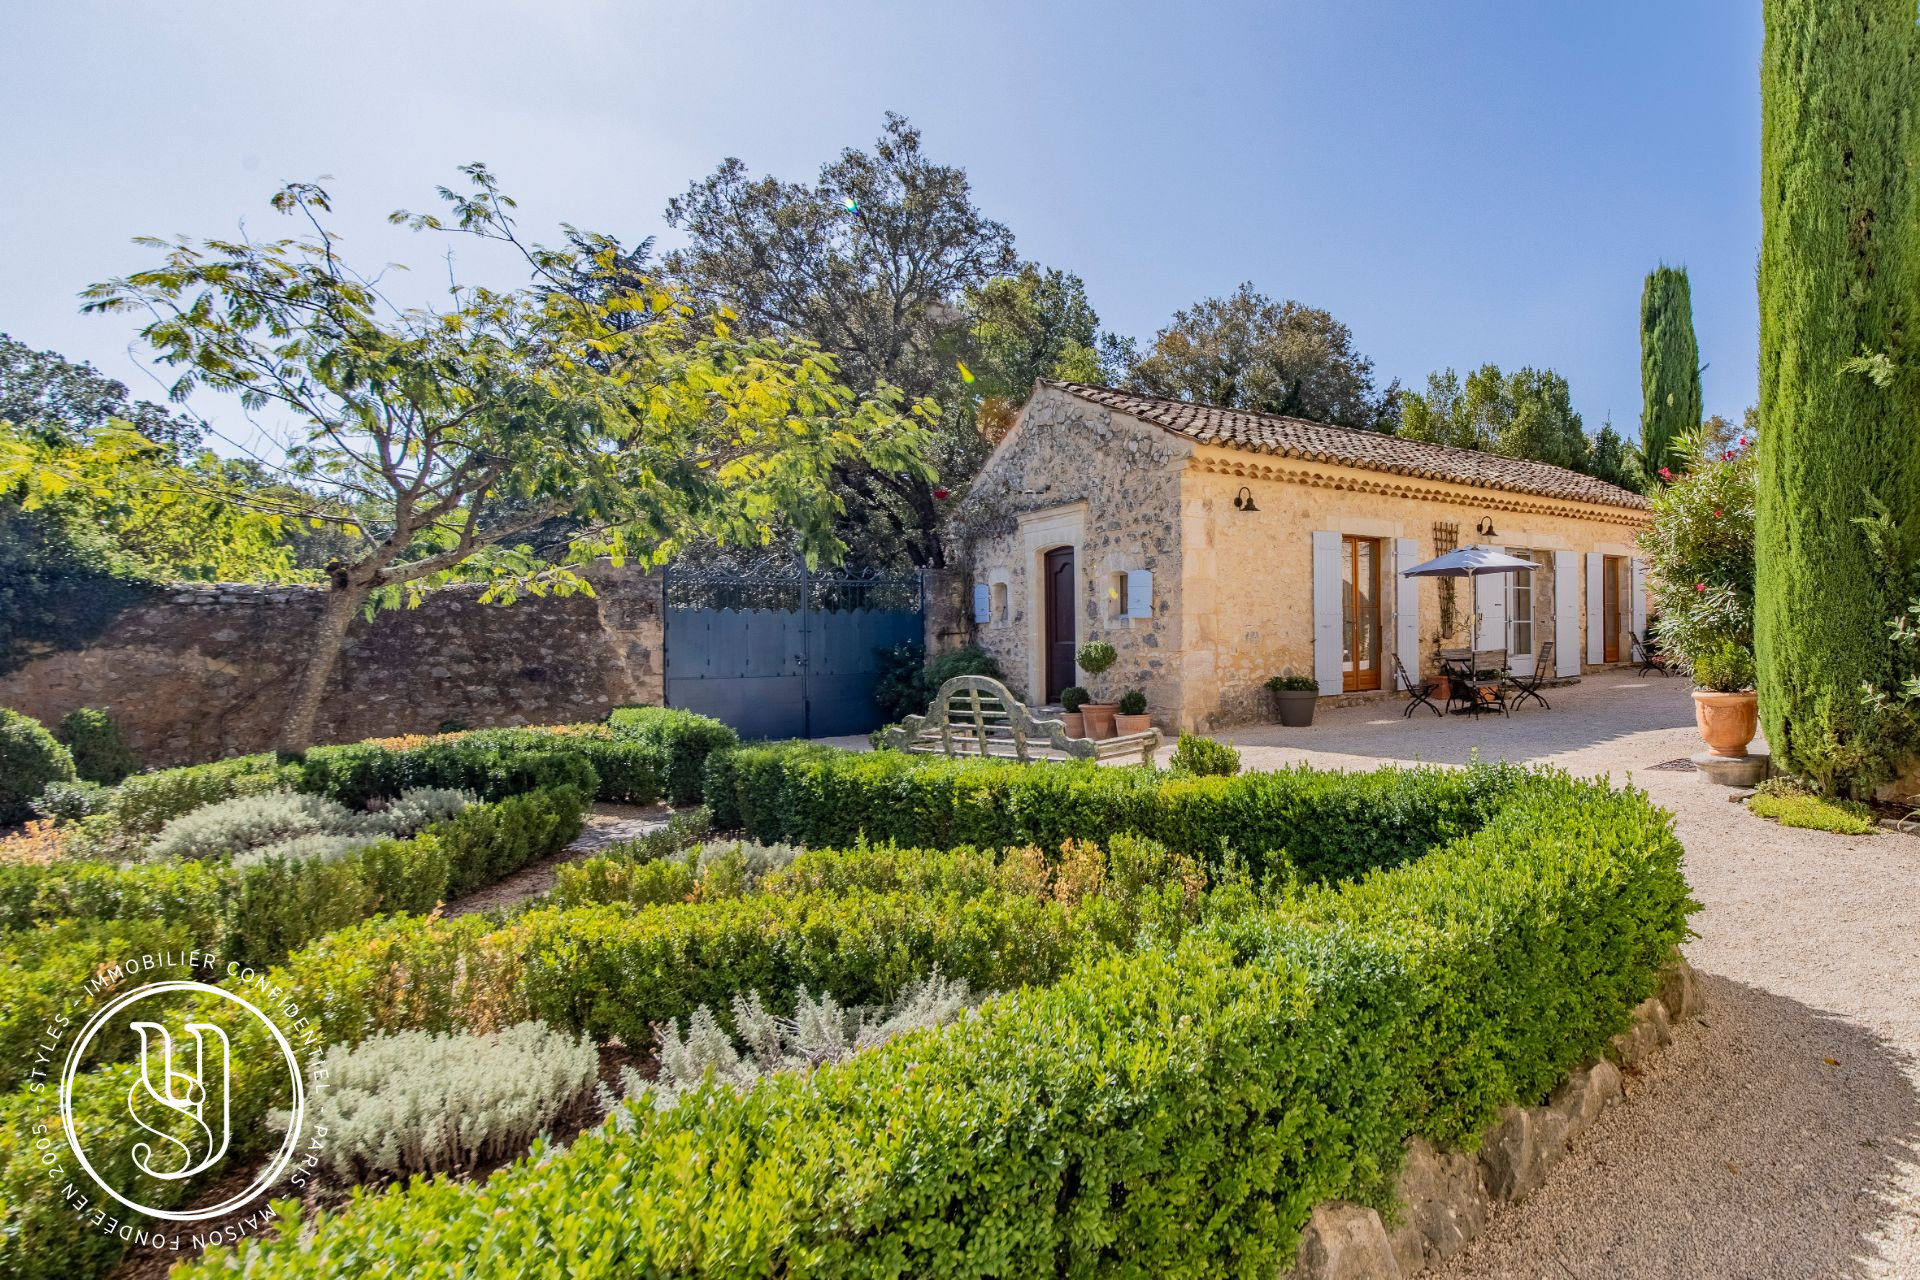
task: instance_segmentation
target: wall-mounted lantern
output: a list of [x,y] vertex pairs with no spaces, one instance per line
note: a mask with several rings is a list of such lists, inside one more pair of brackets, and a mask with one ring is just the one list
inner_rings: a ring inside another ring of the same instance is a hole
[[1233,500],[1233,504],[1236,509],[1243,512],[1255,512],[1259,510],[1249,487],[1241,485]]
[[1490,539],[1498,536],[1490,516],[1481,519],[1476,525],[1476,533]]

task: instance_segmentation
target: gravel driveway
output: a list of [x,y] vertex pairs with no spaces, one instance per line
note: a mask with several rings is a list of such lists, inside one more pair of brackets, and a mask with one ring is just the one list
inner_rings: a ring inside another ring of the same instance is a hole
[[1920,838],[1888,833],[1856,838],[1785,829],[1756,818],[1693,773],[1653,768],[1700,750],[1685,680],[1614,673],[1548,692],[1552,711],[1530,707],[1508,719],[1440,720],[1424,710],[1402,721],[1399,702],[1323,712],[1311,729],[1260,726],[1216,736],[1236,740],[1250,769],[1307,761],[1325,767],[1366,768],[1388,761],[1464,763],[1476,747],[1482,757],[1551,762],[1579,774],[1630,780],[1676,814],[1690,881],[1702,904],[1686,954],[1705,978],[1708,1014],[1628,1083],[1629,1105],[1610,1110],[1527,1202],[1498,1214],[1482,1238],[1430,1275],[1452,1280],[1504,1277],[1920,1277]]

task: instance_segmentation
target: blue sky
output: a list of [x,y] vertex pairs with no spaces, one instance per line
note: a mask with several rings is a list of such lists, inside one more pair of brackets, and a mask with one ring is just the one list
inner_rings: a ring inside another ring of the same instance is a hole
[[[12,54],[0,98],[9,140],[0,155],[0,331],[93,362],[152,397],[127,318],[79,317],[75,295],[88,282],[142,265],[134,234],[278,232],[265,198],[281,180],[328,175],[351,246],[365,256],[414,262],[420,288],[435,284],[437,246],[382,225],[388,209],[424,206],[457,163],[483,158],[502,175],[536,233],[561,220],[672,244],[660,215],[667,198],[732,154],[757,171],[805,179],[843,146],[869,144],[889,108],[912,118],[933,157],[968,168],[981,207],[1013,228],[1024,256],[1080,273],[1106,325],[1146,339],[1179,307],[1249,280],[1265,292],[1326,307],[1349,325],[1379,374],[1417,387],[1437,367],[1546,365],[1565,373],[1590,431],[1609,415],[1628,435],[1638,431],[1638,296],[1644,272],[1663,260],[1690,268],[1708,411],[1736,418],[1755,397],[1759,6],[1721,1],[1657,4],[885,4],[393,3],[62,3],[7,6],[0,33]],[[229,432],[245,434],[235,405],[199,401]]]

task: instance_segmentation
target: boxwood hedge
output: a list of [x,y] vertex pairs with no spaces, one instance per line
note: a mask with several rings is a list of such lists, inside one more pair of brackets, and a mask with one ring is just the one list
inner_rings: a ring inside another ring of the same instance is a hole
[[[270,972],[270,986],[297,994],[321,1044],[356,1044],[373,1034],[399,1030],[490,1031],[536,1016],[559,1027],[649,1044],[654,1023],[686,1018],[702,1002],[727,1016],[733,996],[759,989],[775,1011],[789,1009],[799,986],[849,1005],[880,1002],[936,967],[982,991],[1053,980],[1081,953],[1104,951],[1138,915],[1096,909],[1108,900],[1067,902],[1048,894],[1045,877],[1006,883],[962,872],[937,892],[784,893],[637,910],[624,906],[533,910],[499,925],[477,916],[449,919],[413,916],[375,919],[332,932]],[[48,1277],[82,1274],[74,1259],[109,1260],[113,1241],[61,1241],[55,1224],[67,1210],[56,1186],[37,1180],[34,1152],[0,1150],[0,1275]],[[265,1081],[248,1079],[234,1108],[238,1116],[257,1116],[278,1100]],[[42,1116],[44,1104],[19,1094],[0,1100],[0,1132],[12,1116]],[[882,865],[878,851],[857,851],[838,868],[843,880],[856,865]],[[259,1125],[244,1121],[240,1157],[257,1149]],[[42,1253],[8,1255],[7,1240],[37,1240]],[[219,1005],[207,1012],[237,1037],[259,1028],[229,1025]],[[60,953],[92,964],[99,951],[73,945]],[[51,945],[68,925],[41,931]],[[120,924],[97,926],[101,940]],[[155,939],[174,937],[154,925]],[[217,1179],[217,1168],[195,1186]]]
[[726,1023],[731,996],[758,990],[777,1013],[789,1009],[796,987],[831,995],[844,1005],[882,1004],[913,979],[935,968],[981,992],[1055,980],[1074,953],[1076,931],[1063,905],[1024,896],[884,894],[856,891],[847,894],[754,897],[630,910],[617,905],[537,912],[526,918],[527,958],[523,983],[532,1013],[558,1026],[633,1045],[650,1044],[653,1023],[684,1019],[705,1003]]
[[1190,856],[1215,861],[1229,847],[1258,875],[1277,851],[1307,879],[1333,881],[1401,865],[1480,825],[1524,776],[1515,766],[1489,765],[1465,770],[1417,768],[1346,774],[1302,767],[1233,776],[1191,776],[1086,763],[1036,764],[940,760],[894,752],[856,754],[803,744],[744,747],[711,759],[706,793],[718,827],[739,826],[755,839],[811,845],[848,845],[860,838],[924,847],[1036,845],[1055,850],[1067,839],[1103,840],[1120,831],[1142,835]]
[[[1598,1053],[1655,985],[1692,911],[1669,818],[1640,795],[1550,773],[1473,769],[1458,778],[1300,775],[1250,792],[1201,793],[1214,807],[1259,819],[1258,845],[1305,849],[1316,876],[1259,909],[1188,930],[1176,943],[1085,961],[1052,986],[1014,991],[954,1026],[914,1034],[806,1077],[775,1075],[744,1095],[708,1088],[659,1113],[637,1106],[606,1129],[474,1185],[441,1180],[361,1198],[347,1212],[184,1266],[179,1280],[389,1273],[768,1276],[1264,1275],[1286,1268],[1310,1205],[1334,1197],[1385,1206],[1402,1143],[1410,1133],[1466,1146],[1504,1103],[1537,1101],[1572,1065]],[[895,765],[858,777],[877,789],[906,783],[911,822],[990,824],[976,809],[1012,808],[1004,822],[1041,826],[1035,794],[994,774],[936,767],[924,792]],[[1189,828],[1138,805],[1138,791],[1176,786],[1143,773],[1136,781],[1090,782],[1075,824],[1114,818],[1194,833],[1189,847],[1204,853],[1228,827],[1185,792]],[[833,767],[800,774],[790,811],[743,784],[747,821],[830,821],[811,798],[849,776]],[[1389,825],[1385,856],[1348,850],[1370,803],[1390,814],[1426,789],[1448,813]],[[1088,771],[1035,770],[1034,790],[1058,797],[1059,781]],[[1333,801],[1334,819],[1318,819],[1295,799],[1316,794]],[[1357,880],[1336,879],[1334,866],[1374,868]]]
[[538,789],[572,784],[599,801],[645,805],[669,796],[679,805],[699,802],[707,759],[738,746],[735,732],[716,720],[677,709],[634,707],[615,711],[609,723],[483,730],[415,739],[374,741],[314,748],[294,759],[259,754],[129,776],[113,790],[106,810],[70,830],[69,846],[80,854],[116,858],[135,852],[169,820],[211,803],[280,789],[325,795],[356,808],[414,787],[461,789],[491,801]]
[[713,753],[729,751],[739,745],[738,735],[731,727],[715,719],[684,710],[664,707],[636,706],[618,708],[609,715],[608,724],[617,738],[652,745],[664,754],[668,798],[677,805],[697,804],[703,797],[705,764]]
[[382,840],[332,860],[272,858],[248,866],[190,861],[118,865],[82,860],[0,867],[0,931],[17,931],[55,920],[159,920],[191,933],[200,945],[217,946],[223,957],[254,965],[271,964],[326,933],[380,912],[427,911],[440,902],[493,882],[536,859],[561,850],[579,833],[585,801],[578,789],[561,785],[475,806],[408,840]]

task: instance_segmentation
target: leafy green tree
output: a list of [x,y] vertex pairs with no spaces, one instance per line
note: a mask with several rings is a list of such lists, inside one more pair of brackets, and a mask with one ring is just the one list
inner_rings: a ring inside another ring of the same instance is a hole
[[1483,366],[1482,375],[1491,370],[1491,379],[1483,378],[1474,384],[1475,394],[1471,400],[1457,373],[1450,369],[1429,374],[1425,392],[1404,391],[1401,398],[1401,423],[1397,433],[1406,438],[1468,449],[1488,450],[1492,443],[1492,431],[1487,422],[1487,392],[1499,388],[1498,368]]
[[1109,372],[1103,365],[1102,346],[1112,350],[1078,275],[1025,262],[1017,271],[966,289],[963,304],[970,321],[966,337],[966,364],[976,380],[971,384],[980,395],[1022,403],[1036,379],[1046,378],[1099,383]]
[[[453,282],[439,308],[399,308],[343,259],[326,191],[307,183],[283,188],[273,206],[306,224],[298,238],[143,242],[161,252],[158,266],[89,288],[88,309],[145,315],[142,337],[181,372],[180,385],[235,392],[250,409],[274,405],[301,425],[286,453],[291,474],[339,496],[300,514],[360,530],[356,553],[329,565],[327,599],[277,742],[283,750],[305,749],[352,617],[419,600],[437,586],[459,581],[485,582],[484,600],[509,604],[522,593],[590,591],[577,566],[602,555],[659,562],[696,531],[729,544],[763,544],[785,527],[812,553],[838,554],[830,470],[857,456],[878,472],[927,477],[922,433],[890,387],[862,400],[837,382],[831,357],[785,340],[736,336],[726,314],[704,314],[666,288],[629,278],[607,238],[576,237],[556,249],[522,241],[507,197],[483,165],[466,166],[467,191],[441,190],[449,215],[393,215],[420,231],[454,230],[518,248],[532,273],[529,285],[505,290]],[[544,554],[524,540],[530,531],[564,517],[573,531],[558,554]],[[221,500],[248,504],[247,493],[222,492]]]
[[1631,448],[1608,420],[1592,440],[1586,471],[1597,478],[1635,492],[1644,491],[1645,478]]
[[88,363],[75,363],[52,351],[36,350],[0,332],[0,421],[9,422],[22,432],[59,443],[82,444],[112,423],[123,423],[147,439],[176,452],[191,449],[203,437],[199,425],[187,417],[146,401],[134,400],[125,385],[104,375]]
[[1590,448],[1580,415],[1572,408],[1569,385],[1564,377],[1551,370],[1524,368],[1507,376],[1502,403],[1508,408],[1496,432],[1493,451],[1506,456],[1530,459],[1584,472],[1590,464]]
[[[954,485],[974,475],[989,446],[977,427],[978,396],[967,390],[961,368],[972,322],[964,297],[1017,268],[1012,232],[977,209],[964,169],[935,163],[922,152],[920,133],[891,112],[872,151],[849,149],[822,167],[812,185],[750,176],[743,162],[730,158],[667,205],[666,221],[688,237],[688,245],[665,256],[665,273],[703,303],[731,308],[746,332],[810,341],[832,355],[845,384],[864,394],[889,386],[938,401],[941,411],[929,442],[931,470],[878,467],[855,455],[838,464],[835,479],[846,509],[841,532],[867,561],[939,566],[946,562],[939,534],[945,507],[935,496],[935,471]],[[1070,333],[1077,320],[1064,313],[1059,328]]]
[[1759,267],[1760,351],[1756,649],[1762,722],[1775,760],[1835,787],[1865,792],[1915,748],[1912,717],[1899,702],[1901,653],[1893,622],[1905,615],[1910,568],[1920,547],[1920,368],[1913,351],[1920,266],[1915,249],[1920,70],[1913,7],[1899,0],[1834,0],[1827,4],[1764,0],[1765,37],[1761,67],[1763,232]]
[[27,511],[17,496],[20,485],[1,480],[0,495],[0,674],[4,674],[45,653],[83,646],[100,633],[121,611],[148,596],[154,585],[120,554],[108,536],[71,505]]
[[106,563],[142,581],[287,582],[303,580],[286,536],[290,523],[315,503],[311,493],[257,484],[253,473],[204,450],[184,460],[121,423],[103,428],[78,444],[0,426],[0,490],[29,513],[60,512],[59,528],[85,527],[105,535]]
[[1276,302],[1244,282],[1231,297],[1206,299],[1178,312],[1129,372],[1129,385],[1137,391],[1214,405],[1285,415],[1361,429],[1391,431],[1397,426],[1400,393],[1397,381],[1376,393],[1372,361],[1355,348],[1351,331],[1326,311],[1291,300]]
[[[287,581],[317,577],[326,541],[309,521],[255,519],[251,513],[205,496],[207,490],[257,489],[254,506],[265,508],[277,499],[287,513],[303,510],[317,500],[255,458],[224,458],[197,448],[207,429],[191,417],[131,397],[124,385],[52,351],[37,351],[0,334],[0,451],[17,471],[25,456],[73,480],[58,494],[43,489],[0,494],[0,504],[30,499],[36,510],[49,500],[64,508],[63,516],[33,523],[45,536],[60,538],[82,526],[105,536],[80,540],[104,557],[97,567],[144,581]],[[176,466],[195,475],[195,484],[186,490],[170,479]]]
[[967,290],[963,302],[970,324],[963,337],[962,394],[975,397],[978,430],[989,444],[998,443],[1037,380],[1043,378],[1098,385],[1114,385],[1124,379],[1129,363],[1126,347],[1112,335],[1103,332],[1078,275],[1025,262],[1016,272]]
[[1546,462],[1576,470],[1589,469],[1591,451],[1580,416],[1571,406],[1570,389],[1564,377],[1552,371],[1524,368],[1507,375],[1491,362],[1470,373],[1464,381],[1451,369],[1430,375],[1425,393],[1403,392],[1399,434],[1407,438]]
[[1699,352],[1692,322],[1689,281],[1685,270],[1661,265],[1646,277],[1641,304],[1641,368],[1643,395],[1641,450],[1645,468],[1650,475],[1685,460],[1684,454],[1670,454],[1674,442],[1700,424],[1702,410]]
[[[1757,432],[1748,425],[1737,424],[1723,415],[1716,414],[1706,417],[1699,425],[1699,452],[1712,457],[1724,456],[1727,451],[1749,447],[1757,438]],[[1754,415],[1750,406],[1744,421],[1751,425]]]

